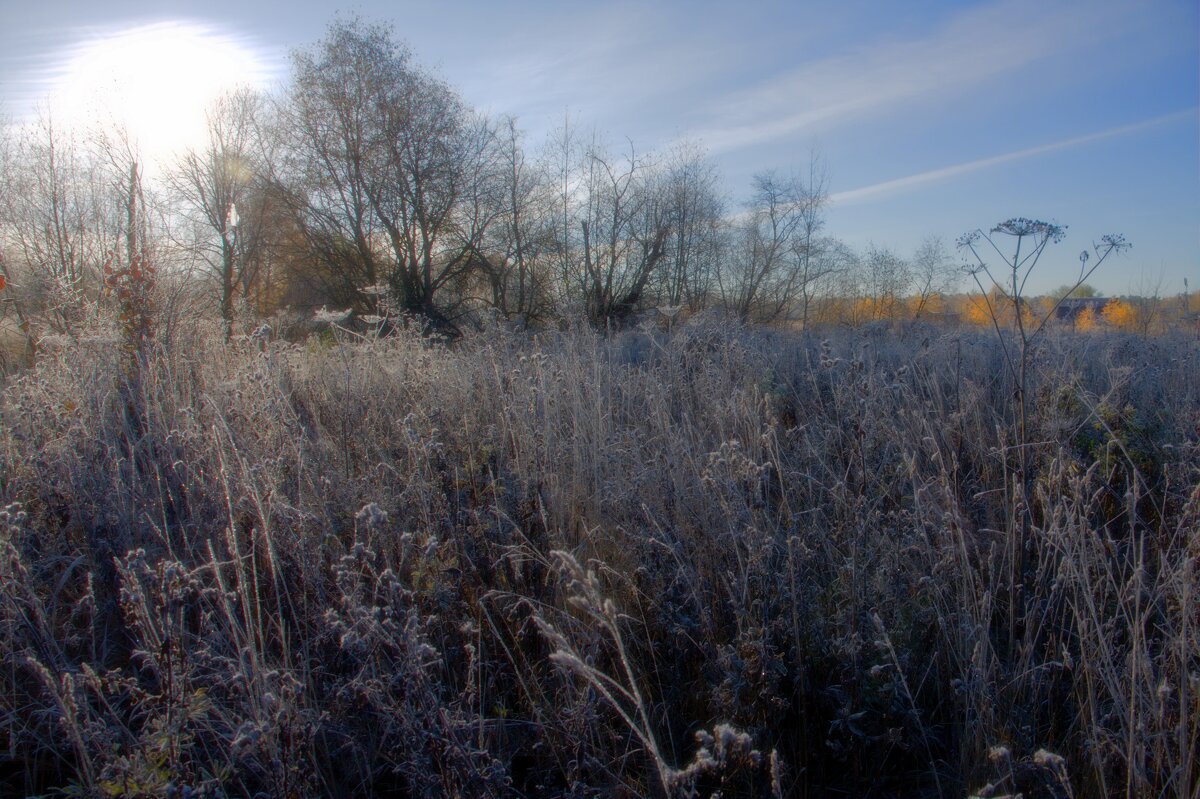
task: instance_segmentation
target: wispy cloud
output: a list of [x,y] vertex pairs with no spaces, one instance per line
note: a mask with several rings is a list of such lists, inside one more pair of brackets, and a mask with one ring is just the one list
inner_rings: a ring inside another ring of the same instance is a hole
[[833,194],[830,199],[833,203],[843,205],[855,204],[905,192],[929,184],[943,181],[1004,164],[1022,160],[1048,153],[1072,148],[1097,141],[1130,134],[1187,119],[1195,119],[1199,109],[1193,108],[1141,121],[1055,142],[936,169]]
[[697,61],[696,52],[712,53],[716,33],[705,30],[682,31],[673,37],[662,34],[679,26],[666,7],[627,0],[593,7],[564,4],[527,21],[516,33],[480,42],[481,56],[472,62],[448,64],[465,93],[479,105],[495,113],[514,113],[521,117],[523,125],[539,132],[549,119],[560,121],[568,110],[590,122],[616,126],[614,134],[645,134],[645,128],[661,125],[677,109],[678,95],[700,85],[723,69],[722,56]]
[[1029,0],[1000,0],[958,13],[928,34],[908,39],[863,42],[844,54],[813,61],[720,100],[713,108],[711,121],[695,134],[707,142],[713,152],[730,151],[759,144],[820,125],[833,125],[930,97],[957,96],[988,81],[1014,74],[1051,56],[1082,51],[1111,36],[1132,8],[1126,0],[1098,3],[1081,13],[1079,9]]

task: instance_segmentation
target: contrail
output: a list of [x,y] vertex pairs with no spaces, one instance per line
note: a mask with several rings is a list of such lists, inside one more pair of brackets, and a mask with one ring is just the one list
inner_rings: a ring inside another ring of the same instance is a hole
[[1138,122],[1052,143],[945,167],[834,194],[830,198],[833,203],[854,203],[905,190],[926,184],[951,178],[999,165],[1100,140],[1124,135],[1195,116],[1198,109],[1194,107]]

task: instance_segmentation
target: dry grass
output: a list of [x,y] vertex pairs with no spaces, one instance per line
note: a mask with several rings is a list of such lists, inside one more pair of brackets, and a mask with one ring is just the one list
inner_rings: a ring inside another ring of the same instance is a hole
[[0,627],[0,790],[10,795],[67,790],[83,795],[189,795],[734,796],[930,795],[1195,797],[1200,781],[1200,664],[1196,588],[1200,548],[1200,351],[1194,338],[1054,337],[1038,352],[1030,388],[1030,452],[1014,452],[1013,391],[990,338],[925,329],[836,332],[828,340],[754,331],[703,318],[667,333],[546,332],[532,341],[494,330],[445,350],[404,335],[367,344],[224,344],[183,330],[133,387],[108,347],[56,351],[7,384],[0,444]]

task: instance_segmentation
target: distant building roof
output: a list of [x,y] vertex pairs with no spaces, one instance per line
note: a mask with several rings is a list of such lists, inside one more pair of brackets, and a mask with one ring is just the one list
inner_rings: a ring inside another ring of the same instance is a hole
[[1112,299],[1107,297],[1069,297],[1062,300],[1055,310],[1055,318],[1064,321],[1074,321],[1083,310],[1090,309],[1095,313],[1099,313]]

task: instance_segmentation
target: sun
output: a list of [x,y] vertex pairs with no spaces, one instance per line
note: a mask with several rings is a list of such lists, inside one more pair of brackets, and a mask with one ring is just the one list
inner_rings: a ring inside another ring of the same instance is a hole
[[57,122],[83,127],[99,126],[126,131],[145,159],[162,164],[186,149],[204,145],[206,108],[223,92],[241,86],[265,87],[273,73],[268,62],[260,53],[234,36],[210,26],[191,22],[165,22],[125,29],[88,39],[69,51],[49,97],[49,106]]

